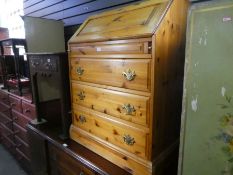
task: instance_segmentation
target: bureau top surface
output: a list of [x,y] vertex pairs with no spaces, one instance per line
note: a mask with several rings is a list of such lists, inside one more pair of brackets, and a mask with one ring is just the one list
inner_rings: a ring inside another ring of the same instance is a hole
[[131,38],[152,36],[156,30],[161,20],[162,20],[172,1],[173,0],[147,0],[142,2],[122,8],[103,13],[95,16],[93,16],[86,20],[80,28],[76,32],[72,37],[68,43],[78,43],[100,41],[104,41],[109,40]]

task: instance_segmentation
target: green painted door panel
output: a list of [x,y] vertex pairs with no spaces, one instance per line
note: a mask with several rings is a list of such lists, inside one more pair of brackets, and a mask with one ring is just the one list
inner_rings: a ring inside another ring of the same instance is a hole
[[198,3],[193,5],[190,10],[187,33],[186,60],[184,88],[182,120],[180,157],[179,168],[179,174],[186,175],[233,175],[233,0],[221,0],[204,3]]

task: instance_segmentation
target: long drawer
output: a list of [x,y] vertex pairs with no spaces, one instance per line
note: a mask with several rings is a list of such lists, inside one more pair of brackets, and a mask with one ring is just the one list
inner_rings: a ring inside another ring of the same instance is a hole
[[136,90],[143,91],[150,91],[150,67],[151,61],[148,59],[92,59],[75,58],[71,60],[71,79],[75,80],[93,83],[104,85],[113,86],[123,88]]
[[79,106],[75,106],[73,110],[73,125],[99,138],[112,144],[129,152],[137,155],[141,157],[146,157],[146,153],[147,133],[142,129],[134,128],[129,124],[121,123],[105,116],[100,113],[89,110],[89,111],[85,108]]
[[109,90],[100,88],[93,87],[76,83],[72,83],[73,97],[73,103],[75,103],[82,106],[119,118],[135,123],[143,125],[148,125],[149,115],[149,110],[150,98],[126,93]]
[[83,44],[71,44],[70,47],[71,55],[97,55],[112,54],[110,55],[117,54],[146,54],[150,52],[150,48],[151,42],[149,42],[149,39],[143,39],[139,40],[131,40],[131,42],[128,42],[124,40],[120,41],[101,42],[97,43]]

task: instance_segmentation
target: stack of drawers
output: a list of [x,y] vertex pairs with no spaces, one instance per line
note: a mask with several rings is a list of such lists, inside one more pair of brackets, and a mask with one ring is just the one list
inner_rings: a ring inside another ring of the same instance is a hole
[[30,157],[26,127],[29,121],[35,118],[35,107],[31,102],[27,100],[17,96],[1,90],[0,93],[0,115],[1,143],[22,163],[25,167],[29,169]]
[[[71,79],[73,110],[73,123],[71,127],[71,138],[78,141],[83,141],[83,137],[96,141],[120,153],[124,153],[127,160],[127,156],[136,158],[149,159],[148,147],[149,141],[150,105],[151,99],[150,94],[151,88],[150,84],[151,80],[151,38],[143,38],[141,39],[124,40],[118,41],[102,42],[91,44],[80,44],[70,45],[70,58],[71,72],[70,70]],[[98,53],[100,55],[104,54],[106,57],[98,57]],[[88,145],[89,148],[95,145]],[[125,57],[120,56],[125,53]]]
[[184,41],[186,13],[188,5],[187,0],[147,0],[131,6],[97,15],[89,18],[77,31],[69,41],[69,57],[72,100],[72,124],[70,128],[70,137],[74,140],[134,175],[152,175],[171,174],[165,172],[170,162],[175,162],[178,144],[182,90],[182,79],[184,59]]

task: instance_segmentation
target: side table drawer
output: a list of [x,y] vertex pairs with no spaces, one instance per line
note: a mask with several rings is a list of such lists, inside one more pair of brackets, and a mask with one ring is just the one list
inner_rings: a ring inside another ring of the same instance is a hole
[[34,104],[29,103],[24,101],[22,101],[22,112],[23,114],[31,119],[35,119],[36,117],[35,108]]
[[10,105],[12,109],[18,111],[18,112],[22,112],[22,108],[21,99],[11,96],[9,96]]

